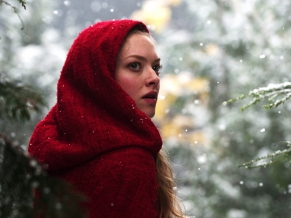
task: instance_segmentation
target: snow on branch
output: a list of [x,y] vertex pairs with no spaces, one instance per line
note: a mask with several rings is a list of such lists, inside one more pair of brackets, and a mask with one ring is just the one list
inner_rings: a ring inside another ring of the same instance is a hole
[[283,161],[287,159],[289,161],[291,157],[291,142],[289,141],[284,142],[284,144],[289,147],[289,148],[282,150],[278,150],[272,154],[271,154],[257,158],[248,162],[244,163],[238,167],[252,168],[255,168],[264,167],[268,166],[274,163],[279,161]]
[[[284,103],[291,98],[291,83],[289,82],[279,84],[271,84],[266,87],[262,87],[257,89],[251,90],[248,94],[235,98],[229,100],[223,103],[223,105],[247,98],[247,97],[251,97],[252,99],[248,104],[244,105],[241,109],[243,111],[259,102],[266,99],[269,103],[262,106],[267,109],[277,107]],[[291,142],[287,141],[282,143],[289,148],[281,150],[278,150],[272,154],[256,158],[239,166],[240,167],[252,168],[265,167],[279,161],[286,160],[287,158],[288,162],[291,158]]]
[[266,87],[262,87],[257,89],[251,90],[248,94],[244,94],[236,98],[233,98],[227,101],[223,102],[224,107],[225,106],[230,103],[250,97],[253,98],[248,104],[244,105],[241,109],[243,111],[261,101],[267,99],[269,103],[262,106],[267,109],[268,109],[276,107],[284,103],[291,98],[291,83],[289,82],[284,82],[286,83],[276,84],[271,84]]

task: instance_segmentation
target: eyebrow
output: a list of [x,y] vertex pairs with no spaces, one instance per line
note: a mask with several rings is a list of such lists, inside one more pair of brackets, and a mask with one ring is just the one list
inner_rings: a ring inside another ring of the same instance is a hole
[[[125,60],[129,58],[133,58],[131,57],[135,58],[145,61],[146,61],[148,60],[144,57],[139,55],[131,55],[127,57],[126,56]],[[159,58],[155,60],[153,61],[155,62],[160,62],[161,59]]]

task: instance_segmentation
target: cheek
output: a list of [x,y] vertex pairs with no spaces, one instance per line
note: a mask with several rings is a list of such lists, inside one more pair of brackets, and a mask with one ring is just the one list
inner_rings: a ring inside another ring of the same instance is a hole
[[136,92],[137,94],[137,88],[136,84],[137,84],[135,80],[131,78],[127,77],[121,77],[123,78],[119,78],[117,82],[118,82],[124,91],[134,100],[136,99],[134,99]]

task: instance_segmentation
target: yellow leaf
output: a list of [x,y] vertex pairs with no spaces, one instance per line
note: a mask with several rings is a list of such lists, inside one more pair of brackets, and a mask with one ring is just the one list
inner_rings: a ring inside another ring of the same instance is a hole
[[130,18],[143,21],[145,24],[150,25],[151,29],[157,32],[160,32],[167,24],[170,21],[171,17],[171,9],[166,5],[160,3],[162,2],[156,1],[146,1],[143,5],[141,10],[135,11]]

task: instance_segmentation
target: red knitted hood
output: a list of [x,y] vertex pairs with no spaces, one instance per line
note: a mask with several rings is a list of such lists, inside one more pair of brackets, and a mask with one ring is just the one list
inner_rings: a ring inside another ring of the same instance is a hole
[[148,31],[145,25],[140,22],[129,20],[120,20],[115,22],[109,21],[101,22],[91,26],[81,32],[74,42],[68,54],[58,82],[57,93],[57,102],[46,117],[37,126],[34,131],[30,141],[28,151],[40,161],[48,165],[48,170],[57,170],[78,165],[108,152],[118,149],[128,147],[140,147],[146,149],[156,156],[162,146],[162,141],[159,132],[149,117],[137,108],[134,102],[129,95],[125,93],[119,85],[114,79],[115,66],[118,53],[127,34],[133,28],[137,28]]

